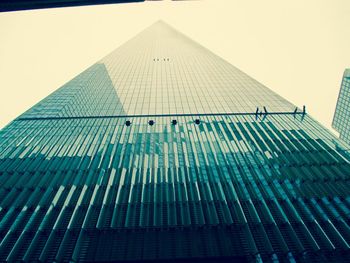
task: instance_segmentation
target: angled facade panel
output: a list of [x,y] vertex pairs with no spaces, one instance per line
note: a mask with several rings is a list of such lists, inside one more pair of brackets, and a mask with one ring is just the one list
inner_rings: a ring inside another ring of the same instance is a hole
[[339,132],[340,136],[341,139],[347,143],[350,144],[350,69],[345,69],[343,77],[341,87],[338,98],[336,108],[334,115],[332,126]]
[[0,261],[83,261],[218,262],[340,262],[350,260],[350,189],[348,184],[350,176],[349,148],[307,114],[233,66],[162,22],[159,21],[92,66],[6,126],[0,133]]

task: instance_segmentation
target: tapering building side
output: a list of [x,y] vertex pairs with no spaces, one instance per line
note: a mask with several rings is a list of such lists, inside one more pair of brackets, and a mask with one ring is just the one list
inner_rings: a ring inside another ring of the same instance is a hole
[[157,22],[73,79],[13,121],[0,132],[0,261],[81,261],[222,262],[341,262],[350,260],[350,163],[349,148],[307,114],[230,64],[162,22]]
[[332,127],[338,131],[340,135],[340,139],[341,139],[350,145],[350,69],[346,69],[344,72],[340,90],[337,102],[336,108],[333,119]]

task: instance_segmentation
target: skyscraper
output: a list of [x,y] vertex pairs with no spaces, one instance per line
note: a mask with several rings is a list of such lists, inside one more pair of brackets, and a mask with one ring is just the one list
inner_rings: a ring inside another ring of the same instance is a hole
[[346,69],[344,72],[340,90],[337,103],[335,112],[333,120],[332,127],[338,131],[340,135],[340,138],[349,144],[350,144],[350,69]]
[[164,23],[157,22],[98,62],[17,118],[2,130],[0,136],[0,260],[51,261],[109,261],[230,262],[339,262],[349,260],[350,225],[350,159],[348,146],[340,141],[306,113],[233,66]]

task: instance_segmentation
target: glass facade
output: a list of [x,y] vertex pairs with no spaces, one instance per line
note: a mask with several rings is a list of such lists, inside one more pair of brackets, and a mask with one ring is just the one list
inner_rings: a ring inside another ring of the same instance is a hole
[[340,138],[349,144],[350,144],[350,69],[346,69],[344,73],[340,91],[335,112],[332,125],[339,133],[340,134]]
[[211,262],[341,262],[350,260],[350,158],[348,146],[335,137],[307,114],[225,61],[162,22],[157,22],[69,82],[9,124],[0,133],[0,261],[90,261]]

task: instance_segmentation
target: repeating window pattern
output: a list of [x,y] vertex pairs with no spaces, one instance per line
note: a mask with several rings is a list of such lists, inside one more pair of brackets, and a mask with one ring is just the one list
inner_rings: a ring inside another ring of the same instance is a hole
[[20,117],[61,117],[84,116],[129,115],[208,113],[212,112],[223,113],[234,113],[255,112],[258,106],[261,111],[265,105],[269,112],[292,112],[296,107],[263,85],[219,57],[162,22],[158,22],[129,41],[69,82]]
[[[194,122],[196,116],[179,117],[175,126],[169,117],[154,117],[155,125],[149,126],[147,117],[131,118],[131,126],[125,126],[126,118],[104,118],[16,121],[1,132],[0,158],[0,229],[1,237],[0,250],[1,260],[119,260],[157,258],[164,259],[178,258],[231,256],[236,258],[261,260],[320,261],[333,260],[338,261],[346,257],[350,242],[350,190],[347,183],[350,177],[349,149],[308,116],[301,120],[290,115],[270,115],[264,120],[257,121],[254,116],[202,116],[200,124]],[[195,237],[200,239],[197,245],[191,243]],[[139,242],[135,246],[129,242]],[[200,246],[195,251],[192,246]]]
[[116,262],[148,260],[153,261],[190,262],[200,260],[207,262],[335,262],[349,261],[350,229],[350,163],[349,146],[340,141],[309,116],[299,111],[294,113],[294,106],[245,74],[160,21],[92,66],[22,115],[0,131],[0,261],[111,261]]
[[340,138],[349,144],[350,144],[350,88],[350,69],[346,69],[344,73],[344,74],[339,95],[335,112],[332,125],[340,134]]
[[118,114],[122,115],[126,114],[121,103],[104,64],[100,63],[97,63],[92,66],[46,98],[20,116],[20,118],[45,118],[56,117],[54,118],[66,117],[109,116]]

